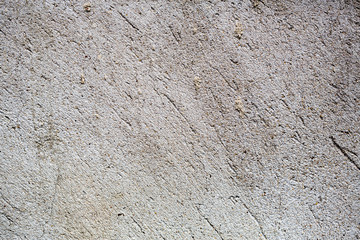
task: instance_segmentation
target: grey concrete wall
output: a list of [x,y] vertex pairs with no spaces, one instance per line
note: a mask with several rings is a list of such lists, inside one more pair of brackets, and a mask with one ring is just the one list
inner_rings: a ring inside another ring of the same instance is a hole
[[0,239],[301,239],[359,239],[360,203],[359,199],[360,185],[360,87],[359,83],[360,5],[358,1],[277,1],[273,0],[233,1],[106,1],[15,1],[5,0],[0,3],[1,80],[0,85],[0,178],[1,190]]

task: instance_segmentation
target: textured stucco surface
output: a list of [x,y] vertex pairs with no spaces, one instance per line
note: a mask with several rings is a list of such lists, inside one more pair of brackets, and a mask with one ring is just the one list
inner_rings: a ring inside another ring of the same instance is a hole
[[359,60],[360,38],[360,7],[358,1],[277,1],[273,0],[235,1],[89,1],[7,1],[0,1],[1,80],[0,85],[0,239],[282,239],[359,239],[360,235],[360,157],[360,67]]

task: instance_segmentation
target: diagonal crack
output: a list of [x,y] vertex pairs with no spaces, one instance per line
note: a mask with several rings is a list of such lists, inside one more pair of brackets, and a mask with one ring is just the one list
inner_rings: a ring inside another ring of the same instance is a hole
[[254,215],[248,206],[240,199],[242,203],[245,207],[247,210],[249,214],[257,223],[260,229],[261,234],[263,235],[266,240],[268,239],[264,232],[262,225],[261,226],[260,222],[256,216],[257,215]]
[[321,221],[318,216],[314,213],[313,209],[309,206],[310,207],[308,207],[315,221],[319,228],[320,228],[320,223]]
[[219,74],[231,89],[236,92],[236,90],[230,83],[227,79],[222,73],[222,72],[219,71],[218,68],[214,67],[213,65],[208,62],[207,62],[209,66],[217,72],[219,73]]
[[238,173],[235,166],[234,166],[233,162],[234,162],[230,155],[230,153],[228,149],[220,137],[218,132],[215,128],[216,135],[221,144],[225,150],[226,152],[226,157],[227,157],[229,161],[227,161],[227,163],[232,171],[237,175],[238,175]]
[[131,125],[130,121],[127,120],[121,116],[119,112],[114,108],[116,107],[112,107],[112,109],[116,114],[119,118],[120,119],[131,129],[132,129],[132,123]]
[[260,232],[266,240],[268,239],[264,232],[262,225],[261,226],[259,219],[255,216],[257,215],[254,215],[250,209],[244,202],[241,198],[241,197],[237,195],[235,196],[230,196],[229,199],[235,204],[240,201],[245,208],[247,209],[247,211],[251,217],[252,217],[259,227],[260,228]]
[[338,144],[333,136],[330,136],[330,140],[331,139],[333,144],[334,144],[336,148],[338,148],[347,159],[359,170],[360,170],[360,166],[355,160],[351,158],[349,154],[348,155],[347,151],[355,155],[356,157],[357,155],[357,154],[343,147]]
[[4,215],[6,219],[8,219],[9,222],[14,223],[14,221],[8,214],[4,212],[0,212],[0,214]]
[[133,221],[139,228],[142,233],[145,234],[145,232],[142,227],[138,222],[139,221],[136,221],[132,216],[131,218]]
[[224,239],[217,228],[209,221],[209,219],[202,214],[198,206],[195,206],[197,210],[198,211],[200,216],[206,220],[206,221],[210,226],[217,234],[220,238],[221,240],[225,240]]
[[138,31],[141,32],[138,27],[134,24],[123,14],[119,11],[118,12],[123,19],[132,27]]
[[[161,95],[165,96],[166,98],[171,104],[174,108],[182,117],[187,123],[194,134],[198,134],[197,133],[196,129],[195,129],[187,118],[186,118],[177,105],[174,100],[171,99],[167,94],[163,93],[161,93]],[[156,93],[160,96],[160,94],[156,89],[154,89]]]
[[181,36],[179,33],[177,33],[178,35],[175,34],[173,27],[169,26],[171,32],[173,36],[178,43],[180,42]]

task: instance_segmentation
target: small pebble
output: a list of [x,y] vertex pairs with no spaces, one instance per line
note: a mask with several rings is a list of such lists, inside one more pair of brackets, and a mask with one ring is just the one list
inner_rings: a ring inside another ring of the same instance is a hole
[[85,79],[84,74],[81,74],[81,84],[84,84],[85,83]]
[[86,12],[90,12],[91,10],[91,4],[88,2],[84,4],[83,7]]

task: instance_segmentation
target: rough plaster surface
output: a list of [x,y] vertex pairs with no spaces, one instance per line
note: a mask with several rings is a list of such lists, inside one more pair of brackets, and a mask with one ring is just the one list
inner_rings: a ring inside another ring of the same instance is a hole
[[0,4],[1,75],[0,90],[0,181],[1,186],[0,209],[0,239],[297,239],[359,239],[360,205],[359,197],[360,187],[360,87],[359,83],[360,7],[358,1],[277,1],[273,0],[233,1],[90,1],[17,1],[3,0]]

